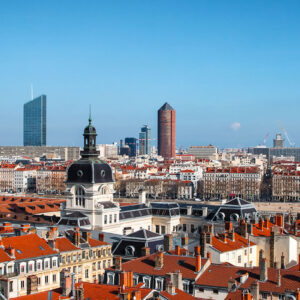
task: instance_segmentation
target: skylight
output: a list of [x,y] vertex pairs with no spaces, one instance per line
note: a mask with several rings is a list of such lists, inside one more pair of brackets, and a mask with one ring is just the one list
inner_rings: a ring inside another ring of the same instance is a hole
[[46,250],[41,246],[38,247],[42,250]]

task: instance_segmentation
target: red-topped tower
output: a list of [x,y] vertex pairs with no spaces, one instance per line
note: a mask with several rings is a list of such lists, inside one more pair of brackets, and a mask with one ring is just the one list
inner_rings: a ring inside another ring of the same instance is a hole
[[168,158],[175,157],[176,141],[175,143],[176,135],[176,113],[174,109],[166,102],[158,111],[158,154],[164,157],[164,158]]

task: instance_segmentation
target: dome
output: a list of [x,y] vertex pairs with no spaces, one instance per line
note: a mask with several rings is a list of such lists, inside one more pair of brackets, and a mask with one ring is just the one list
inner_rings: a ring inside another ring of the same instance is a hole
[[96,134],[96,130],[94,126],[90,124],[89,125],[85,127],[84,132],[84,134]]
[[88,160],[82,159],[84,160],[79,160],[73,163],[68,167],[67,172],[67,178],[66,182],[69,183],[112,183],[114,182],[112,170],[110,166],[106,162],[99,160]]

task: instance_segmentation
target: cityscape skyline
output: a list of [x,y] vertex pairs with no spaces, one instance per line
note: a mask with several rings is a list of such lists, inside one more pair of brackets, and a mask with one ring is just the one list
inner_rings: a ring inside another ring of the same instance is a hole
[[[289,5],[282,3],[252,1],[248,3],[222,2],[207,3],[194,1],[173,6],[171,2],[144,4],[136,2],[112,4],[93,2],[87,7],[77,1],[36,5],[32,0],[17,7],[10,3],[2,5],[0,15],[0,32],[4,46],[0,50],[2,68],[6,70],[0,81],[0,97],[3,111],[9,112],[0,121],[0,137],[2,145],[22,145],[22,106],[30,97],[30,86],[32,82],[36,94],[46,94],[48,98],[48,145],[80,145],[80,137],[77,133],[84,124],[85,105],[90,102],[93,107],[93,119],[99,130],[99,143],[109,143],[120,140],[124,136],[138,136],[140,126],[146,123],[156,132],[156,107],[167,101],[177,109],[177,147],[187,147],[192,144],[203,145],[213,144],[219,147],[243,147],[260,145],[268,131],[272,137],[281,130],[277,120],[281,120],[297,147],[300,139],[298,116],[300,90],[298,86],[299,79],[299,18],[300,4],[296,1],[289,1]],[[12,119],[10,135],[6,136],[6,125]],[[270,137],[266,145],[273,144]]]

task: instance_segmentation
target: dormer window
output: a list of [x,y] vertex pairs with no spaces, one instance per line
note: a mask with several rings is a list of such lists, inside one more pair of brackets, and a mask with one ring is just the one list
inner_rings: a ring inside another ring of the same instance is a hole
[[135,250],[134,246],[130,245],[128,246],[126,246],[125,251],[125,255],[128,256],[134,256],[135,252]]

